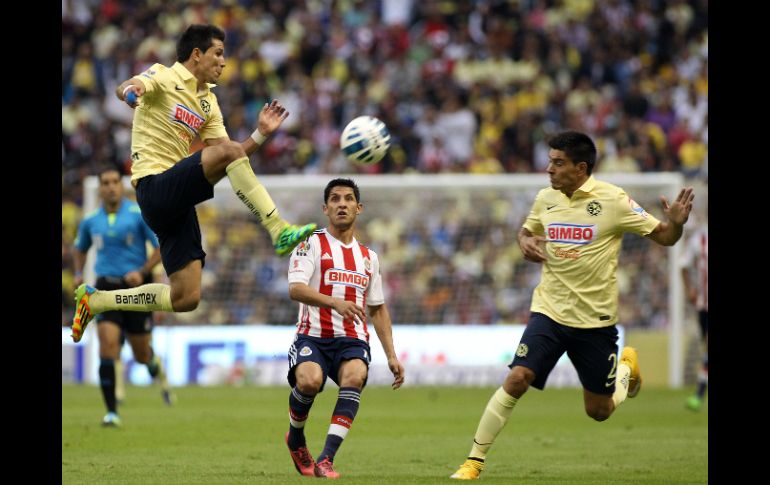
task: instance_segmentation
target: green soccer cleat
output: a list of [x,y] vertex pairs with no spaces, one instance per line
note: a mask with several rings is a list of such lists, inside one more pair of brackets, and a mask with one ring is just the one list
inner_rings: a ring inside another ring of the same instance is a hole
[[287,225],[280,233],[277,240],[274,244],[275,252],[280,256],[288,255],[297,245],[308,237],[315,230],[317,226],[314,222],[303,226],[291,225]]
[[117,413],[112,412],[108,412],[105,416],[102,421],[102,426],[107,427],[118,427],[122,426],[122,422],[120,418]]
[[685,404],[686,408],[690,410],[695,412],[700,411],[703,401],[698,396],[694,395],[688,398]]
[[468,480],[474,480],[479,479],[480,474],[483,470],[485,462],[473,459],[467,459],[455,473],[450,476],[451,479]]
[[621,362],[626,363],[631,370],[629,378],[628,397],[633,398],[639,393],[641,386],[642,380],[638,363],[638,354],[635,348],[629,347],[624,347],[621,356]]
[[80,341],[87,326],[94,316],[89,305],[89,298],[97,289],[85,284],[81,284],[75,291],[75,299],[76,307],[72,327],[72,332],[71,336],[76,343]]

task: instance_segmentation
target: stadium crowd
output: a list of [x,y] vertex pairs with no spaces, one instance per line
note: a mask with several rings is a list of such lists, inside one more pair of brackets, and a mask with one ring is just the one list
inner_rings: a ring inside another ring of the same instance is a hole
[[[113,96],[116,84],[158,62],[169,65],[175,61],[175,38],[190,23],[212,23],[225,28],[227,65],[217,90],[230,137],[241,140],[252,132],[260,106],[277,98],[292,112],[279,133],[251,158],[256,174],[423,173],[543,173],[547,163],[546,135],[565,128],[588,132],[598,143],[597,172],[682,171],[687,177],[708,180],[708,9],[706,0],[489,0],[452,2],[404,0],[160,1],[64,0],[62,8],[62,325],[72,315],[72,244],[81,214],[84,178],[112,165],[129,174],[131,110]],[[361,241],[373,243],[385,261],[387,288],[400,296],[389,303],[394,323],[489,323],[525,321],[538,267],[523,261],[514,240],[521,220],[480,221],[469,213],[450,221],[442,210],[431,217],[363,217]],[[242,221],[212,216],[218,207],[206,205],[199,210],[208,252],[204,274],[207,298],[196,312],[165,317],[169,323],[293,323],[297,311],[286,292],[286,262],[273,257],[268,243],[244,213]],[[661,249],[644,241],[624,248],[625,266],[619,277],[631,280],[621,297],[622,323],[657,327],[665,317],[665,292],[641,305],[626,304],[623,299],[666,283],[665,269],[648,271],[661,257]],[[384,161],[367,168],[352,165],[339,154],[338,137],[347,121],[361,114],[375,115],[388,124],[394,143]]]

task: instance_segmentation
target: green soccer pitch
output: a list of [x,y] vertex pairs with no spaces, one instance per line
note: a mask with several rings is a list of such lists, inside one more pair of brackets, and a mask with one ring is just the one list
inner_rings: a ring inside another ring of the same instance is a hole
[[[294,468],[283,439],[288,426],[288,387],[268,388],[185,387],[176,389],[177,405],[164,407],[158,387],[128,387],[126,403],[120,409],[123,428],[102,428],[100,422],[105,412],[98,387],[62,385],[62,484],[200,484],[309,483],[310,478],[301,477]],[[643,389],[637,398],[627,400],[609,420],[598,424],[584,414],[581,389],[530,390],[515,409],[488,456],[481,483],[552,484],[704,484],[708,482],[708,405],[696,414],[685,409],[684,402],[690,390]],[[456,483],[448,478],[466,458],[478,420],[494,388],[406,388],[396,391],[381,387],[364,389],[357,417],[336,458],[335,467],[344,482],[359,484],[391,484]],[[309,448],[315,457],[321,451],[336,397],[336,388],[330,385],[316,399],[306,427]]]

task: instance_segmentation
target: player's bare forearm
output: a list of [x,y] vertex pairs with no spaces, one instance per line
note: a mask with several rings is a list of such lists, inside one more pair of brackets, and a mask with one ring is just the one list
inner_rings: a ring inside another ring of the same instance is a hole
[[694,195],[693,188],[689,187],[681,190],[670,206],[665,196],[661,196],[660,198],[667,221],[660,223],[647,237],[660,244],[666,246],[671,246],[677,242],[681,237],[683,232],[683,227],[689,217],[693,205]]
[[396,356],[393,343],[392,334],[392,322],[387,308],[384,304],[376,306],[369,306],[369,313],[370,315],[379,339],[383,347],[384,352],[389,359]]
[[371,319],[388,360],[388,366],[394,377],[392,388],[396,389],[400,388],[404,381],[405,375],[404,367],[397,358],[394,348],[392,334],[392,321],[386,306],[384,304],[375,306],[369,306],[369,311]]
[[144,273],[151,273],[154,268],[161,262],[161,254],[159,248],[155,248],[153,252],[143,266],[142,271]]
[[362,323],[365,317],[363,308],[351,302],[324,295],[306,284],[294,282],[289,285],[289,295],[292,300],[309,305],[321,308],[332,308],[344,318],[349,319],[354,319]]

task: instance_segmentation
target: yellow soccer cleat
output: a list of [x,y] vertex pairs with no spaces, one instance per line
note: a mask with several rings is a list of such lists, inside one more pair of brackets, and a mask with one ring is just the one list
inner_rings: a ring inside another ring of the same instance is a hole
[[76,343],[80,341],[87,326],[94,316],[89,305],[89,296],[94,293],[97,289],[85,284],[81,284],[75,291],[75,299],[76,307],[72,327],[72,332],[71,336]]
[[480,474],[484,467],[484,462],[476,459],[467,459],[455,473],[450,476],[451,479],[468,480],[474,480],[479,478]]
[[624,347],[622,352],[620,361],[627,364],[631,370],[629,378],[628,397],[631,398],[635,397],[639,392],[641,387],[642,381],[641,375],[638,363],[638,354],[635,348],[631,347]]
[[292,225],[288,225],[282,230],[274,244],[275,251],[280,257],[288,254],[301,242],[313,233],[317,226],[314,222],[303,226]]

